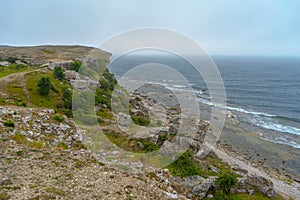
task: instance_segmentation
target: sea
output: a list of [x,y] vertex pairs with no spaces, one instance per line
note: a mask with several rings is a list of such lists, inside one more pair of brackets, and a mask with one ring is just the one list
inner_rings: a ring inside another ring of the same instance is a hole
[[[262,139],[279,144],[288,146],[293,148],[300,149],[300,57],[276,56],[210,56],[219,71],[225,87],[226,95],[226,106],[223,107],[232,112],[240,122],[240,126],[247,130],[263,134]],[[187,60],[180,56],[168,53],[154,54],[148,52],[143,54],[135,53],[128,54],[121,56],[110,64],[109,69],[118,79],[128,72],[136,67],[144,64],[155,63],[166,65],[177,71],[185,77],[195,92],[198,102],[204,104],[211,106],[223,106],[212,104],[210,95],[204,80],[201,76]],[[158,76],[153,70],[153,73],[139,74],[142,76],[153,76],[153,81],[157,76],[157,83],[163,83],[164,86],[172,90],[190,90],[190,88],[168,79],[163,79],[163,76]]]

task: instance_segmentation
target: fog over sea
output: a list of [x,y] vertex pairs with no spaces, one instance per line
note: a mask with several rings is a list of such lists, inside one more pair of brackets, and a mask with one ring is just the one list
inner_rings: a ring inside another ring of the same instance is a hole
[[[211,56],[220,71],[225,87],[227,99],[226,109],[235,114],[241,126],[247,130],[262,133],[264,139],[276,143],[289,146],[300,149],[300,57],[274,57],[244,56]],[[147,54],[143,55],[137,54],[131,54],[121,57],[112,63],[109,67],[110,71],[116,75],[116,77],[120,77],[130,69],[136,66],[149,63],[158,63],[167,65],[173,68],[185,76],[193,88],[196,92],[199,102],[212,106],[221,106],[219,105],[212,105],[207,87],[204,81],[188,62],[180,57],[165,53],[167,54]],[[168,88],[175,90],[183,90],[187,89],[184,85],[172,84],[173,80],[157,80]],[[146,75],[151,76],[155,79],[155,73]]]

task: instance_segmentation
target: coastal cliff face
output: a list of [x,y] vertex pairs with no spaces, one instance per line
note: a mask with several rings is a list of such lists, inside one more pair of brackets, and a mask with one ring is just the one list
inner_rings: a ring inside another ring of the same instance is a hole
[[[89,148],[90,133],[72,120],[73,111],[80,115],[85,122],[89,122],[91,114],[78,109],[72,110],[72,89],[88,92],[95,91],[95,112],[100,128],[113,143],[123,149],[139,153],[156,151],[164,144],[168,143],[177,136],[180,117],[180,106],[170,93],[158,94],[163,89],[146,86],[137,91],[131,96],[128,114],[120,113],[116,116],[113,115],[111,101],[112,92],[117,83],[113,75],[105,70],[102,77],[92,76],[80,76],[76,67],[79,63],[84,65],[85,59],[91,51],[96,51],[101,59],[102,65],[106,67],[109,63],[110,53],[90,47],[74,46],[41,46],[37,47],[0,47],[0,53],[1,63],[6,66],[0,66],[0,147],[1,154],[0,165],[0,199],[128,199],[222,199],[227,198],[242,199],[246,198],[271,199],[281,199],[275,192],[272,182],[264,177],[253,175],[238,165],[230,166],[218,158],[214,152],[209,152],[206,157],[198,156],[205,149],[204,138],[212,130],[208,121],[197,121],[197,137],[187,139],[190,147],[179,159],[162,169],[153,168],[151,173],[133,173],[110,167],[106,163],[104,155],[112,152],[103,152],[98,154]],[[52,85],[46,97],[39,93],[38,81],[47,76]],[[132,127],[129,122],[131,119],[138,127],[135,137],[128,134]],[[54,73],[57,67],[62,69],[62,77]],[[126,167],[135,168],[137,163],[127,163]],[[158,105],[159,98],[166,99],[164,105]],[[147,90],[151,90],[153,95],[147,95]],[[120,89],[121,94],[127,92]],[[116,127],[116,121],[121,125]],[[232,116],[227,117],[232,120]],[[118,152],[113,152],[117,156]]]

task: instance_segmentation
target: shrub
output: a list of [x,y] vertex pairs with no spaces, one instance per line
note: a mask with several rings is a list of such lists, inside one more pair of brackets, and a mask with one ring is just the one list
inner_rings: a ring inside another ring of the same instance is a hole
[[66,109],[70,109],[71,111],[72,107],[72,90],[69,88],[64,88],[63,91],[63,96],[64,106]]
[[23,149],[20,150],[15,153],[19,156],[22,156],[24,154],[25,150]]
[[12,135],[12,140],[13,140],[19,144],[27,144],[28,141],[27,140],[25,136],[20,134],[21,133],[19,133],[15,134],[13,137]]
[[51,82],[49,77],[42,77],[38,82],[38,93],[39,91],[40,95],[45,96],[49,96],[50,91],[53,87],[52,83]]
[[75,62],[72,62],[70,66],[70,70],[74,70],[74,71],[78,72],[82,64],[82,63],[78,61],[73,61]]
[[43,143],[39,141],[34,140],[31,145],[33,148],[42,149],[43,145]]
[[55,67],[53,73],[54,77],[58,79],[58,80],[62,80],[66,78],[65,77],[64,70],[60,67]]
[[183,153],[178,159],[168,166],[167,167],[170,171],[170,173],[174,176],[179,176],[184,177],[182,176],[202,175],[202,173],[198,167],[197,166],[196,162],[192,160],[194,159],[192,157],[193,153],[190,151],[186,151],[188,152]]
[[14,121],[10,120],[9,120],[5,122],[4,121],[4,126],[10,127],[14,128],[15,126],[15,125]]
[[132,115],[131,118],[133,121],[135,123],[141,126],[146,126],[150,124],[150,120],[139,116],[136,116]]
[[137,101],[141,101],[143,100],[139,97],[135,97],[135,100]]
[[52,119],[58,122],[60,122],[64,121],[64,117],[60,115],[56,115],[52,116]]
[[216,184],[220,186],[221,191],[226,194],[229,194],[230,190],[230,188],[234,187],[237,183],[237,179],[236,176],[230,173],[226,173],[217,178],[216,183]]
[[12,57],[8,57],[7,60],[7,61],[11,63],[15,63],[16,62],[16,58]]
[[59,142],[56,147],[57,150],[64,150],[68,149],[68,146],[63,142]]

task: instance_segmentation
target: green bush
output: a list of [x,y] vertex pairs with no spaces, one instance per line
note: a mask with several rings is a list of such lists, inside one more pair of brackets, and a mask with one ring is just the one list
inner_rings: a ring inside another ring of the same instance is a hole
[[135,100],[137,101],[141,101],[143,100],[139,97],[135,97]]
[[58,79],[58,80],[62,80],[66,78],[65,77],[64,70],[60,67],[55,67],[53,73],[54,77]]
[[187,151],[181,155],[178,159],[168,166],[167,167],[172,175],[175,176],[179,176],[183,177],[185,176],[200,175],[201,177],[202,173],[199,168],[198,168],[196,163],[193,159],[192,157],[193,153],[191,151]]
[[150,124],[150,120],[139,116],[136,116],[132,115],[131,118],[133,121],[135,123],[141,126],[146,126]]
[[15,63],[16,62],[16,58],[12,57],[8,57],[7,60],[7,61],[11,63]]
[[72,110],[72,90],[69,88],[63,88],[63,95],[64,107],[67,109]]
[[4,126],[10,127],[14,128],[15,126],[15,125],[14,121],[10,120],[9,120],[5,122],[4,121]]
[[49,77],[42,77],[38,82],[38,86],[37,84],[39,94],[43,96],[49,96],[50,91],[53,87],[53,86],[51,82]]
[[220,186],[221,191],[226,194],[229,194],[230,190],[230,188],[234,187],[234,185],[235,187],[238,181],[236,177],[236,176],[231,173],[226,173],[217,178],[216,183],[216,184]]
[[70,70],[74,70],[74,71],[78,72],[82,64],[82,63],[78,61],[73,61],[75,62],[72,62],[70,66]]
[[64,117],[60,115],[55,115],[51,118],[54,120],[58,122],[60,122],[64,121]]

